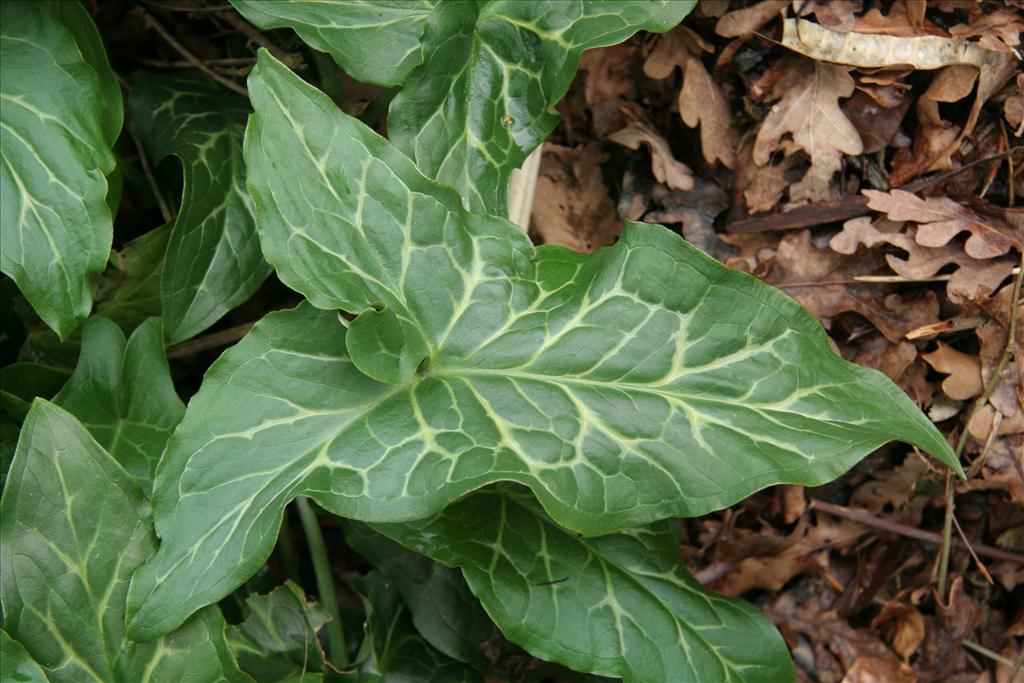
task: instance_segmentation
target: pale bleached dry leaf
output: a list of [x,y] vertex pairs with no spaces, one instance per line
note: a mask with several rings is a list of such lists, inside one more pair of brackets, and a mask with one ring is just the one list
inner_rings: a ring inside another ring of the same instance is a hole
[[783,19],[783,33],[781,44],[790,49],[813,59],[862,68],[886,68],[902,65],[909,65],[922,70],[936,69],[953,64],[970,64],[980,67],[998,57],[997,53],[973,43],[965,43],[938,36],[898,36],[836,31],[817,23],[795,18]]
[[652,172],[658,181],[674,189],[683,190],[691,190],[694,186],[694,178],[690,169],[684,164],[676,160],[666,139],[657,132],[644,117],[638,106],[627,104],[622,105],[622,111],[630,122],[628,126],[610,135],[607,139],[637,151],[642,144],[650,149]]
[[790,188],[790,200],[795,201],[806,199],[815,202],[831,199],[829,186],[832,176],[842,168],[842,154],[859,155],[864,149],[858,132],[839,107],[839,99],[850,97],[854,90],[854,81],[843,67],[820,62],[809,64],[799,61],[793,69],[779,80],[774,91],[782,97],[764,120],[756,136],[753,159],[759,165],[765,165],[773,152],[779,148],[782,137],[787,134],[811,157],[811,166],[804,178]]
[[729,12],[721,17],[716,24],[715,30],[718,35],[731,38],[747,38],[767,23],[781,14],[789,4],[788,0],[765,0],[749,7]]
[[938,348],[933,352],[922,354],[922,358],[937,371],[948,376],[942,382],[942,390],[950,398],[956,400],[966,400],[979,395],[983,392],[981,369],[981,361],[979,357],[963,353],[939,341]]
[[993,218],[981,216],[948,197],[932,197],[924,199],[904,190],[895,189],[888,192],[864,190],[870,208],[885,213],[893,221],[911,221],[921,224],[915,236],[917,243],[924,246],[939,247],[946,245],[953,237],[964,231],[972,233],[963,247],[969,256],[979,259],[988,259],[1006,254],[1011,248],[1021,250],[1024,238],[1005,223]]
[[576,148],[563,147],[549,142],[544,144],[542,160],[535,193],[531,219],[531,229],[539,235],[543,243],[561,245],[580,252],[588,252],[613,243],[621,230],[621,223],[601,175],[600,164],[607,159],[597,144]]
[[714,51],[713,46],[706,41],[698,34],[687,26],[679,25],[673,30],[659,36],[656,46],[644,62],[643,71],[647,77],[658,80],[667,78],[675,68],[685,69],[687,63],[705,52],[710,53]]
[[692,59],[686,64],[684,81],[678,100],[680,114],[685,124],[692,128],[700,126],[701,150],[706,161],[711,165],[719,159],[726,168],[734,169],[736,165],[736,149],[738,142],[738,133],[730,124],[732,116],[728,100],[725,95],[699,59]]

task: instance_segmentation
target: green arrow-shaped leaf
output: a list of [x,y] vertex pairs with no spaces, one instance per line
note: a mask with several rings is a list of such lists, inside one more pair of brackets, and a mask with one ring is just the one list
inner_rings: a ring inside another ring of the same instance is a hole
[[357,80],[382,85],[400,85],[405,81],[410,71],[423,61],[422,35],[438,0],[296,0],[286,3],[270,3],[259,0],[231,0],[236,9],[251,22],[264,29],[291,28],[309,45],[322,52],[329,52],[338,64]]
[[570,87],[584,49],[619,43],[639,30],[664,31],[676,25],[695,7],[695,0],[560,0],[556,2],[524,2],[520,0],[396,3],[386,0],[353,3],[348,0],[280,3],[232,0],[236,8],[251,21],[262,28],[291,27],[314,48],[331,53],[339,65],[358,79],[384,85],[405,84],[392,103],[388,120],[389,137],[425,174],[457,189],[473,211],[506,216],[509,174],[551,133],[559,119],[552,109]]
[[490,663],[484,653],[485,648],[493,651],[501,647],[493,639],[499,632],[471,591],[459,571],[406,548],[363,523],[344,521],[344,531],[347,544],[376,566],[382,575],[395,586],[409,610],[416,629],[431,645],[452,658],[468,663],[485,672]]
[[13,683],[48,683],[42,670],[21,644],[11,638],[6,631],[0,630],[0,680]]
[[316,633],[329,619],[326,611],[307,599],[302,589],[294,583],[289,582],[264,595],[252,594],[245,599],[249,613],[243,622],[228,629],[228,641],[241,669],[251,675],[259,683],[275,683],[297,680],[313,683],[320,681],[324,670],[324,655]]
[[160,318],[152,318],[138,327],[127,342],[119,327],[105,318],[92,316],[83,325],[82,346],[77,367],[70,379],[52,401],[77,417],[100,444],[149,493],[158,460],[169,437],[183,416],[185,408],[175,391],[166,359]]
[[196,683],[252,680],[238,673],[224,637],[225,624],[217,607],[202,610],[176,631],[155,642],[133,643],[126,638],[124,626],[125,599],[132,571],[153,552],[155,542],[147,515],[148,504],[141,489],[70,414],[41,398],[35,402],[25,422],[0,507],[0,531],[4,540],[0,553],[0,592],[6,631],[25,647],[52,683],[135,683],[139,682]]
[[111,147],[121,126],[121,97],[94,26],[80,3],[34,0],[4,2],[0,14],[0,123],[0,204],[4,205],[0,222],[0,269],[11,276],[43,321],[65,339],[91,310],[91,297],[88,275],[104,270],[112,239],[111,211],[106,202],[108,174],[114,170],[115,160]]
[[470,587],[508,638],[540,658],[556,661],[575,670],[622,677],[626,683],[793,681],[794,673],[786,645],[769,620],[748,603],[719,597],[703,589],[679,564],[679,531],[677,523],[668,521],[608,536],[585,539],[555,524],[529,495],[507,491],[479,493],[455,504],[433,519],[405,524],[378,524],[373,527],[411,548],[447,564],[461,567]]
[[528,486],[557,523],[587,534],[605,533],[667,517],[701,515],[776,482],[816,485],[836,477],[876,447],[894,439],[907,440],[958,468],[952,449],[910,399],[881,373],[843,361],[833,353],[818,322],[786,295],[745,274],[726,269],[663,227],[630,223],[617,245],[587,256],[556,247],[533,248],[523,233],[507,221],[468,214],[452,191],[423,177],[404,156],[263,53],[249,85],[256,109],[246,138],[246,154],[264,251],[283,279],[321,308],[391,313],[404,335],[393,348],[428,349],[427,355],[400,356],[396,374],[419,367],[397,384],[378,383],[363,373],[380,369],[380,355],[336,314],[304,307],[270,315],[212,367],[166,451],[155,481],[155,520],[162,547],[133,580],[130,613],[132,633],[151,638],[179,624],[192,610],[221,598],[257,569],[271,550],[285,504],[305,492],[334,514],[367,521],[399,521],[426,517],[485,484],[508,479]]
[[367,615],[366,634],[358,659],[360,666],[359,683],[385,683],[389,681],[415,681],[425,683],[482,683],[483,677],[468,666],[448,657],[430,646],[414,628],[408,609],[403,603],[397,587],[376,570],[353,583],[363,599]]
[[217,321],[227,311],[249,298],[269,274],[270,268],[262,258],[250,199],[245,190],[245,171],[241,146],[248,106],[244,98],[229,93],[200,74],[188,73],[158,75],[142,73],[135,76],[130,105],[149,153],[157,162],[170,154],[180,158],[185,176],[181,207],[170,234],[161,281],[161,303],[168,341],[172,343],[192,337]]

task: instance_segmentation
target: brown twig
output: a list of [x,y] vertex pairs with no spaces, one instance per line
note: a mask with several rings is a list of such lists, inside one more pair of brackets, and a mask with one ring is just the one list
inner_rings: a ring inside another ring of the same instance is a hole
[[[879,518],[865,511],[837,505],[814,499],[809,502],[809,509],[816,509],[829,514],[854,521],[867,526],[917,540],[936,545],[940,545],[943,540],[940,534],[926,531],[902,524]],[[974,544],[973,547],[978,555],[997,560],[1004,560],[1024,565],[1024,554],[1014,552],[982,544]],[[959,545],[961,541],[953,541]]]
[[[727,227],[727,232],[734,234],[743,234],[770,231],[777,231],[816,226],[827,223],[846,220],[869,213],[867,196],[853,195],[840,200],[817,203],[796,208],[787,212],[747,217],[731,222]],[[1016,154],[1024,153],[1024,146],[1018,146],[1013,148],[969,162],[958,168],[922,178],[897,188],[911,192],[918,192],[976,166]]]
[[141,6],[137,8],[147,26],[153,28],[168,44],[191,64],[217,82],[236,93],[248,97],[247,89],[218,73],[204,63],[198,57],[182,44],[147,11]]
[[172,346],[167,349],[166,355],[168,359],[175,359],[198,353],[207,350],[229,345],[237,341],[243,337],[251,330],[255,323],[246,323],[183,342]]
[[[966,421],[954,454],[958,460],[962,454],[969,435],[967,426],[974,417],[985,405],[994,391],[1007,365],[1016,345],[1016,331],[1018,319],[1019,301],[1022,283],[1024,279],[1024,253],[1022,253],[1020,271],[1014,281],[1010,304],[1010,316],[1006,344],[994,371],[990,377],[990,382],[975,402],[970,415]],[[952,481],[951,477],[947,477],[945,494],[946,504],[942,540],[940,550],[937,586],[940,598],[944,600],[950,555],[952,535],[953,518],[955,507],[955,486]]]
[[218,13],[216,16],[224,21],[258,45],[265,48],[277,59],[290,68],[294,69],[300,67],[300,59],[295,55],[282,50],[261,32],[233,10]]
[[[169,223],[175,219],[174,211],[163,196],[153,173],[134,119],[126,108],[124,123],[125,130],[132,141],[138,155],[141,168],[156,202],[164,222]],[[118,73],[117,79],[121,87],[126,93],[130,93],[131,85]]]

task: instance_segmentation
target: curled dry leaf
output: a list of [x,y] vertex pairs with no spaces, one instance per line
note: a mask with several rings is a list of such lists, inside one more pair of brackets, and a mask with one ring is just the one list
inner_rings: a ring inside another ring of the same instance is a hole
[[842,154],[859,155],[864,150],[861,138],[839,106],[839,99],[850,97],[854,90],[854,81],[843,67],[819,62],[797,62],[790,71],[780,79],[773,90],[773,94],[781,94],[781,98],[764,120],[756,136],[753,157],[758,165],[767,165],[772,153],[777,150],[784,135],[791,134],[794,142],[811,156],[811,166],[804,178],[790,188],[790,200],[826,201],[831,198],[830,183],[832,176],[842,168]]
[[612,46],[585,51],[581,56],[579,70],[584,73],[584,98],[591,111],[594,132],[600,137],[617,125],[621,125],[619,106],[623,99],[629,100],[636,95],[636,73],[638,66],[638,51],[636,46],[630,43],[621,43]]
[[[829,671],[829,677],[817,679],[839,681],[842,671],[837,676],[831,671],[830,660],[837,660],[844,672],[856,671],[857,661],[864,658],[895,663],[895,671],[900,671],[901,663],[874,632],[866,628],[854,628],[836,613],[821,595],[821,586],[811,585],[801,594],[798,587],[788,590],[765,609],[791,642],[795,642],[798,633],[815,644],[813,668],[817,672]],[[877,664],[870,670],[887,670],[889,665]],[[884,679],[886,683],[907,683],[898,678],[892,681]]]
[[807,516],[802,518],[792,533],[786,536],[777,535],[769,529],[729,542],[722,542],[718,547],[720,561],[734,566],[720,581],[713,584],[715,590],[729,596],[738,596],[750,590],[761,588],[778,590],[796,576],[806,572],[812,573],[827,565],[827,552],[815,557],[820,551],[851,545],[866,532],[866,528],[849,520],[837,519],[818,514],[816,523],[812,524]]
[[966,400],[981,394],[983,390],[980,358],[959,351],[939,341],[937,350],[929,353],[922,354],[922,358],[927,362],[937,371],[947,375],[941,385],[944,392],[949,398],[956,400]]
[[716,24],[715,31],[719,36],[734,38],[748,38],[764,25],[778,16],[789,4],[789,0],[765,0],[746,8],[729,12],[721,17]]
[[759,165],[753,162],[753,146],[748,137],[741,145],[737,157],[738,170],[735,183],[736,191],[742,193],[749,213],[765,212],[775,208],[792,181],[786,176],[801,164],[806,162],[806,156],[800,153],[785,156],[776,162]]
[[851,98],[844,102],[842,109],[857,131],[863,143],[863,152],[867,154],[876,152],[887,147],[898,131],[913,99],[900,92],[899,100],[888,107],[879,103],[876,96],[877,90],[869,92],[858,88]]
[[532,211],[531,228],[540,236],[543,243],[562,245],[579,252],[590,252],[597,248],[612,244],[621,230],[621,223],[601,175],[600,164],[607,159],[597,144],[572,149],[551,143],[545,143]]
[[964,664],[965,652],[962,643],[977,627],[981,617],[977,605],[967,594],[964,588],[962,576],[957,576],[952,582],[948,604],[937,603],[936,608],[936,615],[926,617],[926,637],[922,643],[918,666],[928,677],[930,681],[948,681],[952,674],[962,669]]
[[890,659],[886,659],[875,657],[857,657],[840,683],[918,683],[918,678],[912,669],[907,664]]
[[936,26],[925,17],[915,15],[921,10],[910,11],[910,6],[905,2],[896,1],[890,6],[888,14],[884,14],[877,8],[873,8],[856,19],[853,31],[862,34],[883,34],[892,36],[907,37],[926,35],[934,35],[947,36],[947,33]]
[[627,103],[622,106],[622,111],[630,122],[628,126],[608,136],[609,140],[635,150],[639,149],[641,143],[649,147],[651,156],[652,171],[656,179],[674,189],[683,190],[691,190],[694,186],[694,178],[690,169],[684,164],[676,160],[666,139],[657,132],[645,118],[638,106]]
[[923,511],[928,502],[928,497],[915,495],[915,490],[928,473],[928,466],[922,458],[909,455],[902,464],[894,468],[873,472],[868,480],[858,486],[850,497],[849,506],[856,509],[863,509],[876,516],[880,516],[913,526],[918,526],[921,522]]
[[794,51],[813,59],[862,68],[886,68],[901,65],[908,65],[921,70],[936,69],[953,64],[970,64],[980,67],[996,58],[997,54],[972,43],[965,43],[938,36],[921,36],[905,37],[882,34],[876,35],[852,32],[845,33],[833,30],[825,26],[797,18],[783,19],[783,34],[781,44]]
[[928,88],[921,97],[938,102],[944,102],[948,103],[960,101],[970,94],[978,77],[979,70],[971,65],[955,64],[944,67],[937,71]]
[[680,92],[678,101],[680,114],[685,124],[692,128],[700,126],[701,150],[706,161],[712,164],[719,159],[726,168],[734,169],[736,165],[736,149],[738,142],[738,133],[730,124],[732,116],[728,100],[717,83],[713,79],[699,59],[691,59],[686,65],[683,86]]
[[1016,84],[1016,93],[1008,96],[1004,102],[1004,114],[1008,123],[1016,129],[1015,135],[1019,137],[1024,133],[1024,73],[1017,75]]
[[[975,490],[982,489],[987,490],[1002,491],[1009,495],[1011,502],[1016,505],[1024,505],[1024,433],[1018,433],[997,438],[984,462],[980,476],[971,482],[971,488]],[[1024,579],[1024,569],[1020,569],[1022,581]]]
[[932,404],[934,388],[926,378],[927,368],[918,358],[917,348],[910,342],[903,341],[894,343],[876,334],[866,338],[858,338],[852,346],[852,353],[844,349],[843,356],[858,364],[874,368],[884,373],[906,392],[919,406],[928,406]]
[[720,261],[735,253],[734,249],[728,246],[720,240],[714,228],[714,219],[729,207],[729,196],[716,184],[698,178],[694,187],[691,191],[672,190],[662,185],[653,186],[649,196],[660,205],[661,209],[646,214],[645,221],[663,224],[682,223],[682,232],[684,239]]
[[1011,53],[1013,48],[1020,45],[1020,34],[1024,29],[1024,22],[1018,12],[1008,7],[999,7],[991,11],[986,12],[972,21],[968,24],[959,24],[950,28],[949,33],[954,39],[961,40],[976,37],[980,38],[979,46],[987,50]]
[[920,224],[916,236],[917,243],[923,246],[938,247],[946,245],[953,237],[964,231],[971,233],[964,247],[969,256],[979,259],[988,259],[1006,254],[1011,248],[1021,250],[1024,239],[1019,233],[1003,222],[993,218],[981,216],[948,197],[932,197],[924,199],[904,190],[895,189],[888,192],[864,190],[870,208],[885,213],[893,221],[912,221]]
[[795,10],[804,17],[814,14],[820,24],[845,32],[853,29],[856,21],[856,14],[862,10],[863,4],[861,0],[806,0],[794,4]]
[[[873,270],[884,263],[881,255],[871,252],[850,257],[835,253],[828,249],[817,249],[811,242],[811,233],[807,230],[788,234],[781,240],[771,269],[765,280],[780,287],[829,327],[831,318],[845,312],[856,312],[871,322],[889,341],[896,343],[903,340],[908,331],[938,321],[938,301],[933,291],[923,291],[903,297],[895,294],[887,294],[878,285],[846,284],[846,280]],[[836,280],[845,281],[835,284],[827,284]]]

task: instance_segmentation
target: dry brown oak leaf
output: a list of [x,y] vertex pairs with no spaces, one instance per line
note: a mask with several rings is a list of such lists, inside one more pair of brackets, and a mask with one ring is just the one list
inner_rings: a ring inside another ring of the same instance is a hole
[[686,64],[683,85],[679,95],[678,104],[681,117],[688,127],[694,128],[700,125],[701,150],[705,160],[711,165],[718,159],[727,168],[732,169],[736,168],[736,153],[739,137],[737,132],[731,125],[732,115],[728,99],[699,59],[692,59]]
[[939,310],[938,300],[933,291],[923,291],[909,294],[905,297],[888,293],[876,284],[848,284],[847,281],[858,275],[872,272],[885,263],[881,254],[871,252],[849,256],[838,254],[828,249],[818,249],[811,243],[811,233],[807,230],[788,234],[780,241],[772,267],[764,280],[781,288],[822,321],[826,328],[830,327],[832,318],[844,312],[856,312],[868,320],[892,343],[901,342],[909,331],[937,322]]
[[910,280],[923,280],[933,277],[942,269],[951,264],[958,267],[952,274],[947,284],[947,295],[953,303],[963,303],[964,299],[978,299],[989,296],[1012,271],[1015,261],[1012,257],[991,260],[977,259],[965,254],[961,247],[951,244],[934,247],[923,246],[916,240],[912,229],[905,232],[881,232],[873,225],[869,217],[859,217],[846,222],[841,232],[832,237],[829,245],[832,250],[842,254],[853,255],[861,243],[870,249],[882,244],[889,244],[907,252],[908,256],[904,259],[892,254],[886,254],[886,261],[894,273]]
[[561,245],[580,252],[588,252],[613,243],[621,230],[621,223],[616,214],[615,206],[602,179],[600,164],[608,158],[596,143],[574,149],[545,142],[531,217],[531,230],[539,235],[543,243]]
[[631,103],[623,103],[620,107],[630,124],[626,127],[610,135],[607,139],[637,151],[642,143],[650,148],[652,172],[658,181],[674,189],[687,191],[694,189],[694,178],[690,169],[684,164],[676,160],[666,139],[655,130],[643,115],[639,107]]
[[893,221],[912,221],[920,224],[915,240],[922,246],[939,247],[946,245],[954,237],[964,231],[971,233],[964,247],[966,254],[977,259],[988,259],[1004,255],[1012,248],[1021,250],[1024,243],[1020,234],[1005,223],[994,218],[982,217],[968,208],[947,197],[932,197],[924,199],[904,190],[895,189],[888,192],[864,189],[863,193],[868,199],[868,205],[872,210],[883,212]]
[[845,68],[837,65],[815,62],[793,61],[793,67],[777,82],[772,95],[782,98],[772,109],[762,124],[755,139],[754,160],[758,165],[766,165],[786,134],[791,134],[794,142],[811,157],[811,166],[804,177],[790,188],[790,200],[795,201],[806,200],[817,202],[831,200],[830,183],[833,175],[842,168],[842,154],[857,155],[863,153],[863,144],[856,129],[840,108],[839,100],[853,95],[855,83]]

